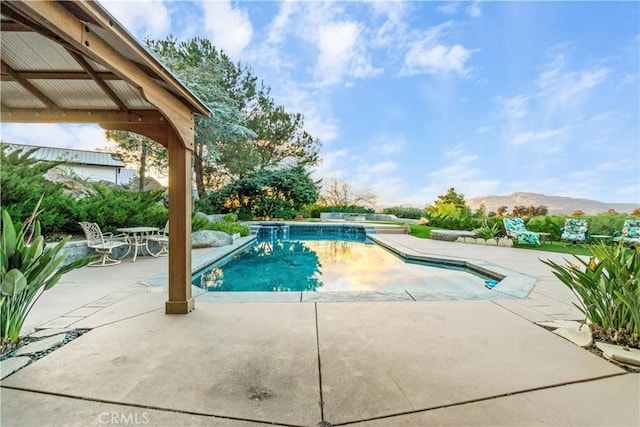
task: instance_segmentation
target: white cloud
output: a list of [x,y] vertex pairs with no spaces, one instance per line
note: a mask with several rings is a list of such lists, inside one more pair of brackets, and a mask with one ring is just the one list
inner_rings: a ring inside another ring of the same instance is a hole
[[1,127],[2,141],[9,143],[18,143],[32,145],[87,150],[91,150],[111,146],[115,145],[105,138],[105,130],[96,125],[41,124],[27,124],[3,123]]
[[514,145],[522,145],[534,141],[542,141],[550,139],[563,133],[565,129],[551,129],[535,132],[526,132],[518,134],[512,138],[511,137],[510,143]]
[[460,44],[456,44],[452,46],[446,46],[440,43],[435,43],[428,38],[424,40],[414,43],[405,55],[404,62],[403,74],[407,75],[424,74],[430,74],[443,75],[456,74],[461,77],[467,77],[472,70],[466,66],[466,63],[473,53],[473,51],[465,48]]
[[478,134],[482,134],[487,132],[491,130],[491,127],[489,126],[484,126],[476,128],[475,133]]
[[527,105],[529,101],[530,97],[522,95],[519,95],[502,101],[503,107],[503,113],[508,117],[514,119],[519,119],[523,117],[527,114]]
[[200,5],[203,9],[205,14],[204,19],[205,30],[216,47],[223,50],[232,58],[237,58],[250,43],[253,35],[253,28],[246,10],[232,7],[231,2],[227,0],[225,1],[201,1]]
[[101,4],[129,31],[139,36],[140,40],[146,37],[155,38],[163,38],[170,33],[171,25],[170,13],[163,0],[137,0],[134,5],[128,1],[101,0]]
[[353,21],[344,21],[342,22],[329,22],[319,28],[317,36],[317,44],[319,51],[315,71],[315,75],[321,84],[328,85],[340,83],[345,76],[357,78],[362,78],[378,74],[381,70],[374,69],[366,55],[366,49],[361,38],[362,29],[359,24]]
[[482,15],[482,11],[480,7],[480,5],[478,1],[474,1],[473,3],[466,8],[466,11],[469,16],[473,18],[477,18],[481,16]]
[[383,155],[389,155],[400,152],[404,151],[407,144],[405,137],[381,135],[374,139],[375,141],[374,145],[371,148],[375,151]]
[[366,168],[367,173],[380,174],[388,173],[392,171],[397,169],[399,165],[396,161],[384,161],[370,165],[367,165]]
[[281,2],[279,11],[275,18],[273,19],[268,28],[267,42],[271,44],[278,44],[282,42],[285,36],[290,29],[292,16],[296,10],[296,3],[293,1],[289,0]]
[[551,96],[558,103],[565,104],[576,99],[576,98],[604,82],[611,71],[604,67],[596,67],[589,69],[577,71],[573,71],[567,70],[565,58],[564,54],[560,53],[544,66],[544,70],[536,80],[537,86],[541,89],[542,93]]
[[457,2],[449,2],[436,8],[437,11],[442,13],[451,15],[456,13],[461,3]]

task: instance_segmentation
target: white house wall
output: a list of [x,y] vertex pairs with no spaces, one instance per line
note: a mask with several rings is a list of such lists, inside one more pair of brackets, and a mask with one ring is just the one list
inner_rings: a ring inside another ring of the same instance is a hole
[[72,176],[76,176],[84,180],[93,182],[100,181],[105,181],[119,185],[127,185],[130,178],[128,177],[120,176],[120,169],[118,168],[90,165],[76,165],[70,166],[62,165],[58,167],[65,171],[65,173]]

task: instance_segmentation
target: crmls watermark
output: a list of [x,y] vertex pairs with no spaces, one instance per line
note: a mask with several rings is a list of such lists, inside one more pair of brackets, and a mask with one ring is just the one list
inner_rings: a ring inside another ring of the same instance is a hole
[[101,412],[98,417],[99,423],[106,425],[145,425],[149,423],[149,417],[147,412],[138,413],[136,412]]

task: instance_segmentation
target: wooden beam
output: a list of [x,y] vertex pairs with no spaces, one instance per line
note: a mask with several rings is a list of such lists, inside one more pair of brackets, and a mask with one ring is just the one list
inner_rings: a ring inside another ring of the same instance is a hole
[[0,31],[5,32],[32,32],[33,30],[28,26],[19,22],[11,21],[2,21],[0,25]]
[[20,84],[20,85],[34,96],[36,97],[51,110],[56,112],[60,108],[47,96],[43,93],[31,83],[27,80],[23,78],[17,73],[7,64],[2,60],[0,60],[1,68],[1,73],[8,75]]
[[109,68],[115,73],[141,91],[142,96],[158,108],[169,121],[176,131],[178,136],[178,142],[188,149],[193,149],[193,140],[186,135],[192,135],[194,130],[194,120],[192,111],[184,104],[150,77],[127,58],[123,57],[119,52],[91,31],[89,27],[56,2],[48,1],[12,1],[12,6],[31,17],[37,18],[37,22],[60,37],[94,61],[104,65]]
[[169,220],[170,228],[169,251],[169,285],[168,300],[165,306],[165,313],[170,314],[186,314],[194,309],[194,299],[191,292],[191,185],[191,152],[183,148],[177,141],[177,136],[171,128],[167,135],[167,141],[169,161]]
[[81,66],[91,77],[95,83],[97,83],[112,101],[118,106],[120,111],[124,111],[128,112],[129,108],[117,95],[97,74],[93,69],[86,59],[81,55],[73,51],[68,50],[68,52]]
[[[21,78],[31,80],[35,79],[42,80],[92,80],[92,76],[83,71],[20,71],[14,70],[14,73]],[[94,71],[101,80],[121,80],[121,78],[111,72],[99,71]],[[16,81],[12,76],[2,74],[2,81]]]
[[132,110],[128,112],[123,112],[115,110],[82,110],[58,109],[56,112],[43,109],[24,109],[8,108],[3,105],[0,113],[2,117],[2,122],[17,123],[113,123],[126,124],[130,123],[156,125],[162,125],[168,123],[167,119],[159,112],[155,110]]
[[118,130],[131,132],[143,135],[156,141],[167,148],[168,141],[166,136],[168,131],[173,131],[169,124],[166,122],[162,124],[117,123],[98,123],[103,129],[108,130],[116,131]]

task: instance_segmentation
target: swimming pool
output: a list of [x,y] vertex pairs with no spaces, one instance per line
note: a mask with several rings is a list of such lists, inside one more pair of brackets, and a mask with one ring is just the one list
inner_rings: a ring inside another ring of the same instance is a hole
[[437,265],[424,262],[408,262],[368,239],[364,233],[334,235],[326,233],[298,234],[284,237],[268,235],[258,239],[247,247],[212,264],[194,275],[192,284],[210,292],[362,292],[419,293],[439,292],[477,294],[492,292],[484,287],[489,276],[452,265]]

